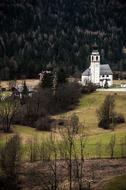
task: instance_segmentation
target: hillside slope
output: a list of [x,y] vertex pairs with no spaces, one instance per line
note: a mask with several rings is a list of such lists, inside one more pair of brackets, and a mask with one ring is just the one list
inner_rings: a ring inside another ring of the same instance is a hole
[[[126,28],[126,3],[121,0],[44,0],[1,0],[0,3],[0,73],[1,79],[17,78],[22,77],[35,77],[42,68],[49,64],[56,65],[60,65],[67,69],[69,74],[85,69],[89,62],[89,56],[92,44],[96,41],[101,51],[102,61],[106,62],[109,61],[113,69],[120,69],[120,62],[122,59],[122,47],[126,45],[126,34],[125,36]],[[123,69],[126,70],[126,60],[123,65]]]

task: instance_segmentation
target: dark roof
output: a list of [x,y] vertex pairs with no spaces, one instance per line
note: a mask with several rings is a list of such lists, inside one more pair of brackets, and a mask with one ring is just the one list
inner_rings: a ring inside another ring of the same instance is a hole
[[113,74],[111,69],[109,65],[107,64],[102,64],[104,65],[100,65],[100,75],[112,75]]
[[89,76],[90,74],[90,69],[89,68],[85,70],[82,74],[84,76]]
[[[100,65],[100,75],[112,75],[113,74],[111,69],[109,65],[107,64],[104,64]],[[84,76],[90,76],[90,68],[89,68],[85,70],[82,74]]]
[[92,47],[92,49],[96,51],[97,49],[98,51],[98,46],[96,42],[95,42]]

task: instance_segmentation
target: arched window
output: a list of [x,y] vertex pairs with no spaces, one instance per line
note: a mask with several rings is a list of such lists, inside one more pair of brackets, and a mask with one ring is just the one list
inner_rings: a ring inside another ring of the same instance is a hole
[[92,56],[92,62],[94,60],[94,56]]
[[96,56],[96,61],[98,61],[98,56]]

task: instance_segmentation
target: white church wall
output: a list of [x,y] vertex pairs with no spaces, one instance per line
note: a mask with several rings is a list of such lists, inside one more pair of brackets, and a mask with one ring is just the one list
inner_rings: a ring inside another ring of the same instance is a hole
[[113,75],[109,75],[110,81],[109,82],[109,86],[112,86],[113,84]]
[[86,76],[82,75],[81,79],[81,83],[84,85],[89,81],[99,86],[100,85],[102,87],[104,87],[107,80],[108,86],[109,87],[111,87],[113,84],[113,75],[100,75],[100,55],[98,51],[99,50],[93,50],[93,51],[90,57],[90,68],[89,66],[90,72],[90,76]]
[[108,87],[111,87],[113,84],[113,75],[100,75],[100,86],[102,87],[106,86],[105,85],[107,79]]
[[90,65],[91,71],[91,81],[92,83],[99,84],[100,80],[99,81],[100,71],[100,56],[98,51],[94,51],[96,52],[92,52],[91,59],[91,67]]
[[82,85],[86,85],[90,80],[90,77],[88,76],[83,76],[82,74],[81,81]]

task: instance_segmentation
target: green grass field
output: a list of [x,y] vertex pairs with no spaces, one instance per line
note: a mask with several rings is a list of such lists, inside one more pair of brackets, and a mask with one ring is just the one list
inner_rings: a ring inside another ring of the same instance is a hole
[[[126,125],[125,123],[117,126],[116,127],[114,131],[109,130],[105,130],[97,127],[98,122],[96,113],[99,108],[107,95],[109,94],[113,94],[115,93],[101,92],[96,92],[88,95],[84,95],[80,100],[80,102],[78,106],[73,110],[63,114],[61,115],[69,116],[73,113],[76,113],[79,117],[81,123],[83,123],[84,127],[84,133],[87,134],[87,139],[85,151],[86,156],[91,157],[99,156],[98,155],[97,150],[99,145],[102,150],[101,151],[102,156],[106,157],[110,154],[108,149],[108,145],[110,141],[111,137],[111,136],[115,134],[116,138],[116,145],[114,154],[115,156],[119,156],[121,155],[121,151],[120,144],[123,138],[124,140],[126,136]],[[55,136],[56,139],[61,139],[59,132],[57,130],[51,133],[49,132],[40,132],[30,127],[24,126],[16,126],[13,128],[13,132],[16,133],[20,134],[23,144],[27,144],[28,140],[36,135],[37,139],[43,140],[41,139],[49,139],[51,135]],[[115,111],[124,115],[124,116],[126,120],[126,93],[118,93],[116,94],[115,95]],[[9,137],[13,135],[14,134],[1,134],[0,132],[0,144],[3,144]],[[80,141],[76,140],[77,149],[79,149],[79,142]],[[62,116],[60,115],[56,115],[58,116],[54,116],[54,118],[58,118]]]
[[[104,130],[97,127],[98,123],[97,116],[97,111],[101,105],[104,100],[106,96],[106,95],[110,94],[112,95],[116,93],[108,92],[96,92],[91,94],[83,96],[80,100],[80,102],[78,106],[72,111],[63,114],[68,116],[72,114],[72,113],[76,113],[79,117],[81,123],[82,122],[84,124],[86,131],[87,134],[92,135],[104,133],[105,134],[109,132],[109,131]],[[126,120],[126,93],[120,92],[115,95],[115,111],[118,113],[122,113]],[[126,131],[126,126],[125,124],[121,124],[116,127],[116,130],[120,130]]]

